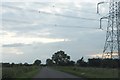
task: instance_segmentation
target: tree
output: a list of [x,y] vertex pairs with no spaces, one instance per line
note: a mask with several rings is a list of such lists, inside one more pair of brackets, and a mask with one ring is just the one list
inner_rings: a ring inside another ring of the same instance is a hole
[[65,55],[65,52],[60,50],[60,51],[57,52],[52,55],[52,60],[53,60],[55,64],[60,65],[66,65],[70,60],[70,55],[69,57],[66,53]]
[[37,60],[39,59],[35,60],[33,64],[39,66],[41,64],[41,60]]
[[28,66],[30,65],[26,62],[25,61],[24,66]]
[[16,63],[11,63],[12,68],[15,64]]
[[23,64],[21,63],[19,63],[18,66],[23,66]]
[[70,66],[74,66],[75,65],[75,61],[69,61],[68,64]]
[[120,60],[118,59],[113,59],[105,58],[107,59],[95,58],[91,58],[93,59],[88,59],[89,66],[95,67],[99,67],[110,68],[117,68],[120,64]]
[[[101,67],[102,66],[102,62],[103,60],[99,58],[91,58],[93,59],[88,59],[89,66],[96,67]],[[106,64],[105,63],[105,65],[106,65]]]
[[84,57],[81,58],[81,59],[77,60],[77,65],[82,67],[86,67],[87,65],[87,64],[83,59]]
[[53,65],[53,61],[51,59],[47,59],[46,61],[46,65],[50,66]]
[[10,63],[2,63],[2,66],[5,67],[10,67]]

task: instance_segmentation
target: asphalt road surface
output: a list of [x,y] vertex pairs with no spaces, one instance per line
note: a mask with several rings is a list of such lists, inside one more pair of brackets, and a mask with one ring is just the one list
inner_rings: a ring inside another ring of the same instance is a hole
[[43,67],[40,71],[34,78],[79,78],[79,77],[66,73],[52,69],[47,67]]

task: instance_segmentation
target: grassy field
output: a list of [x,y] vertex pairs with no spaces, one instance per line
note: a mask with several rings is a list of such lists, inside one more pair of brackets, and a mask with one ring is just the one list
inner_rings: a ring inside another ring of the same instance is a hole
[[75,75],[80,77],[87,78],[118,78],[118,69],[111,69],[103,68],[99,68],[85,67],[87,68],[83,67],[66,67],[58,66],[53,68],[55,68],[55,69],[65,72]]
[[18,67],[3,67],[2,70],[2,77],[5,78],[31,78],[36,74],[37,74],[40,68],[41,67],[33,66],[20,66]]
[[0,80],[2,77],[2,67],[0,65]]

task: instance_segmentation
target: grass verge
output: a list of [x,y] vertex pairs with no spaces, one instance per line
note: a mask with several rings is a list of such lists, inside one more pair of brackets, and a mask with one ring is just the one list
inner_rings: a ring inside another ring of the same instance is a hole
[[0,80],[2,77],[2,66],[0,64]]
[[85,67],[68,67],[58,66],[53,68],[64,72],[65,72],[78,76],[84,78],[118,78],[118,69],[111,69],[103,68],[99,68]]
[[2,70],[2,78],[31,78],[36,74],[37,74],[40,69],[40,67],[36,66],[21,66],[17,67],[3,67]]

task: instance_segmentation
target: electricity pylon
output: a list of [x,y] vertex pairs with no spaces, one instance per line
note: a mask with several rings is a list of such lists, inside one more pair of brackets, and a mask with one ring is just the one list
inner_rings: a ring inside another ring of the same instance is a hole
[[110,59],[116,58],[116,57],[120,59],[120,1],[118,0],[114,1],[116,0],[111,0],[108,2],[102,2],[98,3],[97,9],[97,13],[99,13],[99,4],[108,3],[109,3],[109,12],[108,16],[105,16],[100,19],[100,28],[102,28],[101,23],[102,25],[102,19],[107,19],[107,28],[106,39],[104,48],[102,58],[112,58]]

